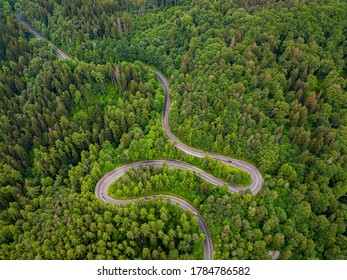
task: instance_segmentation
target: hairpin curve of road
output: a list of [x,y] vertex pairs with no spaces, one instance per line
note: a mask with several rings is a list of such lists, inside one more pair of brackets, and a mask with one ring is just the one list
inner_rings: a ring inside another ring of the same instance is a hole
[[[226,185],[230,192],[240,192],[238,191],[249,189],[252,194],[257,194],[261,189],[263,180],[262,176],[258,169],[250,163],[240,160],[221,155],[192,148],[179,141],[171,132],[169,126],[170,99],[169,92],[169,84],[166,78],[158,71],[151,69],[163,87],[165,95],[165,100],[162,115],[162,125],[170,141],[179,149],[188,154],[201,158],[208,156],[223,163],[240,169],[249,173],[251,177],[251,184],[245,188],[241,188],[223,181],[200,169],[183,161],[173,160],[145,160],[123,165],[106,174],[96,183],[95,194],[97,198],[105,202],[117,205],[121,205],[136,200],[140,198],[130,199],[114,199],[108,195],[108,189],[113,182],[125,174],[128,169],[133,168],[137,168],[148,165],[157,166],[161,166],[164,164],[171,168],[177,168],[183,170],[190,170],[203,179],[217,186]],[[176,204],[184,210],[189,210],[193,212],[197,218],[198,226],[205,233],[204,248],[204,260],[211,260],[213,257],[213,243],[206,224],[197,209],[187,202],[177,197],[170,195],[151,195],[140,197],[145,199],[152,198],[161,197],[166,200],[169,198],[171,203]],[[46,40],[53,48],[59,57],[63,59],[69,59],[69,56],[63,52],[39,33],[35,29],[22,19],[20,15],[16,14],[17,19],[21,23],[39,40]]]

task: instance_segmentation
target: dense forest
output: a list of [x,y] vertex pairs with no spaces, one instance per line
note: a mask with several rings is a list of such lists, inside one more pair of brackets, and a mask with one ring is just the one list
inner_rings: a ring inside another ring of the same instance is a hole
[[[195,0],[155,1],[67,0],[0,1],[0,259],[203,259],[203,236],[193,214],[163,200],[141,200],[118,207],[98,201],[94,195],[95,184],[104,174],[125,163],[146,159],[180,159],[195,165],[229,182],[247,186],[250,177],[209,158],[199,159],[185,155],[169,142],[161,126],[161,115],[164,99],[162,87],[146,64],[161,70],[169,78],[172,99],[170,126],[177,137],[189,146],[230,156],[252,162],[264,175],[263,189],[253,197],[248,191],[232,194],[225,187],[217,188],[190,172],[162,167],[145,167],[130,171],[111,186],[110,193],[117,198],[133,197],[154,193],[170,193],[184,198],[197,208],[206,222],[214,243],[214,259],[347,259],[347,103],[347,4],[344,0],[283,1],[245,0]],[[72,59],[59,59],[51,45],[36,39],[16,18],[17,13],[53,43],[70,55]]]

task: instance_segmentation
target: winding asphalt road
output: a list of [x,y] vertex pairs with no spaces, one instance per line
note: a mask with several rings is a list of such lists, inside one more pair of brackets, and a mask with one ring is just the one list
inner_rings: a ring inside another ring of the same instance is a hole
[[[95,190],[95,196],[105,202],[119,205],[138,200],[137,198],[133,199],[127,199],[123,200],[111,198],[108,194],[108,188],[113,182],[125,174],[128,169],[133,168],[135,169],[141,166],[151,165],[152,166],[161,166],[164,164],[171,168],[177,168],[183,170],[190,170],[205,180],[219,186],[224,185],[225,183],[202,170],[196,167],[181,161],[169,160],[145,160],[124,165],[117,168],[102,177],[97,183]],[[184,210],[190,210],[196,215],[199,228],[205,233],[204,248],[204,258],[209,260],[212,259],[213,253],[213,243],[207,227],[202,217],[194,207],[185,201],[177,197],[169,195],[152,195],[141,197],[145,199],[160,197],[166,200],[169,198],[171,203],[176,204]]]
[[[162,74],[157,71],[153,71],[162,85],[164,89],[165,95],[165,102],[163,110],[162,121],[162,125],[165,130],[167,135],[169,139],[175,146],[181,150],[186,153],[203,159],[206,155],[215,159],[225,164],[236,167],[249,173],[251,177],[251,184],[247,188],[255,195],[261,188],[263,180],[261,174],[258,169],[251,164],[247,162],[241,160],[235,159],[225,156],[196,149],[190,147],[181,142],[174,136],[170,130],[168,121],[169,117],[170,107],[171,102],[169,94],[169,84],[166,78]],[[241,188],[228,184],[224,182],[224,184],[229,186],[229,191],[238,191],[245,190],[245,188]]]
[[[95,194],[97,198],[105,202],[117,205],[121,205],[133,201],[138,200],[138,198],[121,200],[112,198],[108,194],[108,189],[113,182],[125,174],[128,169],[133,168],[137,168],[148,165],[157,166],[161,166],[164,164],[171,168],[177,168],[183,170],[190,170],[203,179],[217,186],[226,185],[230,192],[237,192],[242,190],[249,189],[252,194],[256,194],[261,189],[263,180],[261,174],[258,169],[251,164],[244,161],[192,148],[179,141],[170,130],[168,121],[169,117],[170,107],[169,84],[166,78],[158,71],[152,70],[163,87],[165,95],[165,100],[162,117],[162,125],[170,141],[179,149],[188,154],[201,158],[208,156],[213,158],[225,164],[236,167],[249,173],[252,180],[250,185],[245,188],[241,188],[223,181],[196,167],[181,161],[171,160],[148,160],[136,162],[121,166],[115,169],[101,178],[98,182],[95,189]],[[177,205],[184,210],[190,210],[196,215],[199,228],[205,233],[204,248],[204,258],[209,261],[213,256],[213,243],[207,227],[200,213],[192,205],[181,199],[174,196],[166,195],[151,195],[142,197],[144,199],[148,199],[152,197],[161,197],[166,200],[170,198],[170,202]],[[18,13],[16,18],[31,31],[38,40],[47,40],[27,23],[23,21]],[[48,42],[56,52],[61,59],[68,59],[69,57],[49,41]]]
[[46,40],[49,44],[53,48],[60,58],[67,59],[70,57],[63,52],[57,47],[48,40],[45,38],[40,34],[29,24],[23,20],[19,14],[16,14],[17,20],[25,26],[26,26],[29,31],[39,40]]
[[[117,168],[102,177],[98,182],[96,186],[95,193],[96,197],[106,202],[120,205],[137,199],[131,199],[119,200],[112,198],[108,195],[108,189],[111,184],[125,174],[128,169],[133,168],[135,169],[141,166],[151,165],[156,166],[161,166],[164,164],[171,168],[177,168],[183,170],[190,170],[203,179],[217,186],[226,185],[230,192],[236,192],[248,189],[255,195],[261,189],[263,180],[261,174],[257,168],[247,162],[220,155],[199,150],[190,147],[182,143],[174,136],[170,130],[168,121],[170,109],[169,83],[163,75],[157,71],[153,70],[156,76],[163,87],[165,95],[165,99],[162,117],[162,125],[170,141],[178,148],[188,154],[201,158],[205,157],[207,155],[221,162],[238,168],[248,172],[251,177],[251,184],[245,188],[241,188],[223,181],[200,169],[194,166],[181,161],[171,160],[148,160],[131,163]],[[196,209],[185,201],[177,197],[166,195],[161,195],[165,199],[170,198],[170,201],[175,204],[177,203],[183,210],[191,210],[197,217],[199,227],[205,233],[204,248],[204,257],[207,261],[213,258],[213,243],[207,227],[202,217]],[[158,195],[144,196],[146,200],[151,197],[158,197]]]

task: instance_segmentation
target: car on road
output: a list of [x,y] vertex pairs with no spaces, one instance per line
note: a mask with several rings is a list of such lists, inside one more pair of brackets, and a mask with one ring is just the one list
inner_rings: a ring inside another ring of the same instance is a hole
[[199,214],[195,211],[192,212],[197,216]]
[[233,163],[233,161],[231,160],[227,160],[228,163]]

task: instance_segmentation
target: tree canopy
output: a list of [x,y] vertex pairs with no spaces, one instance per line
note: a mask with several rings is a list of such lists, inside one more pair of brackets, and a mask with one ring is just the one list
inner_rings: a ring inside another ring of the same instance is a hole
[[[185,155],[168,141],[161,126],[161,114],[164,101],[163,91],[155,76],[145,65],[150,65],[159,69],[169,78],[172,103],[170,117],[170,129],[184,143],[193,147],[249,161],[259,168],[265,180],[262,191],[254,197],[248,191],[232,195],[224,188],[216,188],[190,173],[164,167],[133,170],[115,183],[114,196],[136,196],[156,192],[168,192],[183,196],[198,208],[207,224],[213,239],[216,259],[347,259],[346,225],[347,211],[347,82],[347,2],[340,0],[289,1],[237,0],[216,1],[196,0],[155,1],[21,0],[0,0],[0,259],[190,259],[203,257],[203,237],[194,215],[162,200],[132,202],[120,208],[100,202],[94,196],[95,185],[102,175],[123,164],[144,159],[175,159],[184,160],[230,182],[247,185],[250,179],[247,174],[221,165],[208,158],[198,159]],[[59,59],[51,45],[43,40],[37,40],[16,18],[17,13],[53,43],[70,55],[72,59]]]

